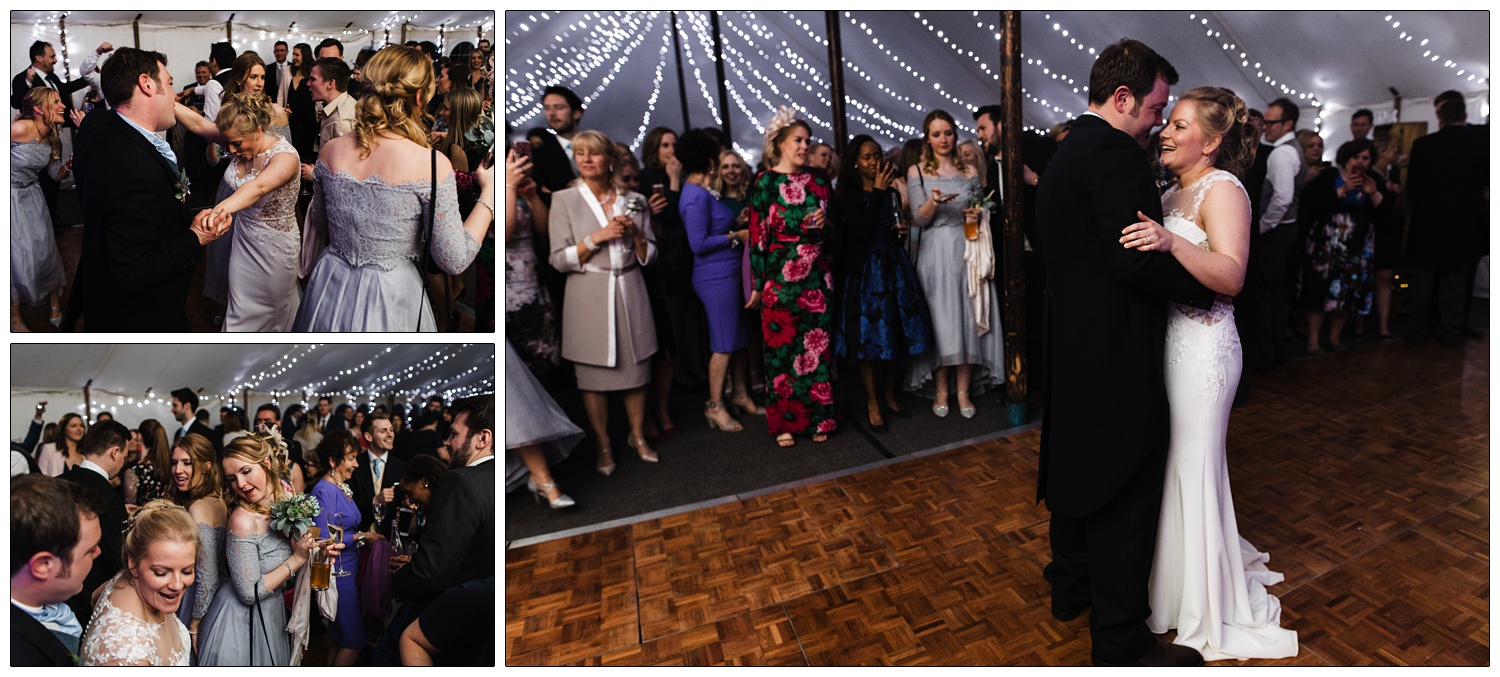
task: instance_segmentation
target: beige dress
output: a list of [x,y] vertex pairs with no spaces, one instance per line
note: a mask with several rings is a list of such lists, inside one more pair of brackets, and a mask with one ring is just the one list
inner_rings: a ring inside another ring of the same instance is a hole
[[[650,381],[650,357],[658,350],[653,316],[641,267],[653,263],[657,255],[654,232],[648,227],[645,197],[633,192],[620,193],[602,205],[582,182],[555,194],[551,207],[549,229],[552,247],[548,261],[555,269],[568,274],[562,310],[562,358],[573,361],[579,389],[596,392],[628,390],[644,386]],[[632,200],[642,207],[631,216],[648,240],[646,257],[640,260],[624,239],[610,241],[582,262],[577,255],[578,242],[601,228]]]

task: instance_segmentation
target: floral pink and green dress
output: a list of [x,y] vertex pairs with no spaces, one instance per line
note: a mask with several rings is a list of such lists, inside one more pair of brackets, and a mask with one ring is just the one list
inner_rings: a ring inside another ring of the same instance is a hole
[[835,376],[831,343],[833,323],[832,303],[833,297],[829,262],[823,255],[822,236],[818,231],[806,232],[802,226],[804,218],[829,202],[830,188],[826,178],[806,172],[783,174],[770,170],[759,173],[748,195],[750,211],[750,256],[754,288],[761,291],[761,323],[763,332],[768,424],[771,435],[828,433],[837,429],[835,400],[832,383]]

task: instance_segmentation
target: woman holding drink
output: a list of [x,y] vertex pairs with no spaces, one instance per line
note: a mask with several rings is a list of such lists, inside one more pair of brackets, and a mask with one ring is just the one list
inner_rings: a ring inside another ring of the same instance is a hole
[[1001,306],[992,275],[977,274],[968,258],[989,246],[979,228],[983,209],[970,205],[980,194],[979,168],[968,164],[955,152],[957,127],[952,117],[942,110],[934,110],[923,120],[924,138],[921,160],[907,171],[907,188],[915,226],[922,230],[915,268],[930,309],[935,348],[912,359],[908,386],[934,398],[933,413],[944,418],[950,411],[949,367],[954,367],[959,412],[967,419],[977,414],[971,397],[1001,383],[1004,375],[1003,334],[1000,323]]
[[315,452],[324,475],[309,493],[317,500],[321,510],[313,522],[332,542],[344,546],[342,552],[332,562],[332,584],[338,588],[338,611],[335,619],[329,625],[329,639],[336,648],[330,655],[330,666],[353,666],[366,642],[358,590],[356,586],[359,558],[357,549],[353,547],[357,540],[367,538],[368,534],[357,534],[360,513],[347,482],[357,468],[358,447],[349,431],[337,431],[326,435]]
[[782,107],[765,129],[767,170],[758,174],[749,193],[751,262],[753,271],[753,291],[747,306],[760,307],[764,349],[768,425],[781,448],[795,445],[794,434],[810,434],[814,442],[824,442],[837,427],[835,402],[832,385],[833,370],[832,335],[833,327],[832,278],[828,259],[823,255],[822,230],[826,223],[830,188],[824,174],[805,171],[811,133],[808,123],[795,117],[790,108]]

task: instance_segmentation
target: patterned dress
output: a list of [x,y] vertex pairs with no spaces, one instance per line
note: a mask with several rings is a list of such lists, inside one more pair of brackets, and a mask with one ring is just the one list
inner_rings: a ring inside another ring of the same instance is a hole
[[513,227],[505,248],[505,293],[506,337],[534,375],[542,376],[550,372],[559,365],[560,351],[556,313],[549,289],[539,281],[540,269],[534,243],[536,238],[534,216],[524,200],[517,199],[517,222]]
[[796,433],[826,433],[837,429],[836,408],[832,384],[834,369],[832,350],[832,282],[829,264],[822,252],[821,233],[804,231],[803,220],[819,208],[827,208],[830,192],[826,178],[806,172],[783,174],[767,170],[758,175],[749,194],[750,214],[751,262],[755,287],[761,291],[761,321],[764,339],[765,376],[767,380],[767,417],[771,434]]
[[1305,310],[1330,312],[1343,311],[1367,315],[1372,311],[1374,283],[1373,275],[1376,235],[1376,208],[1371,197],[1363,190],[1350,192],[1342,199],[1337,197],[1336,189],[1345,183],[1338,170],[1329,170],[1305,186],[1302,212],[1309,225],[1304,263],[1300,283]]

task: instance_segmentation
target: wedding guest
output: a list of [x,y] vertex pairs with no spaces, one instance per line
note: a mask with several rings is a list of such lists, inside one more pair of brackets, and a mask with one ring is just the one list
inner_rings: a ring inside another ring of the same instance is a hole
[[835,154],[831,144],[819,141],[811,144],[808,154],[807,166],[808,170],[818,170],[824,173],[832,184],[837,172],[835,165]]
[[265,403],[258,407],[252,421],[252,429],[258,432],[267,432],[275,430],[287,447],[287,460],[289,480],[293,487],[293,492],[298,494],[305,493],[305,485],[304,481],[306,462],[302,446],[287,429],[279,427],[280,419],[280,410],[275,404]]
[[611,141],[602,134],[589,130],[572,139],[581,178],[568,189],[554,194],[550,217],[550,265],[568,276],[562,311],[562,358],[572,361],[597,446],[596,471],[608,477],[616,468],[608,434],[609,392],[621,392],[630,427],[626,445],[635,450],[642,461],[654,463],[660,459],[644,438],[645,388],[651,377],[650,359],[658,350],[658,338],[641,267],[653,264],[657,256],[654,234],[644,218],[645,202],[639,194],[622,190],[617,172],[623,161],[615,155]]
[[662,433],[671,434],[677,429],[671,419],[667,401],[673,380],[686,384],[706,378],[697,344],[701,337],[697,331],[698,315],[690,293],[693,256],[680,215],[682,167],[675,154],[677,134],[668,128],[658,127],[649,131],[643,142],[638,180],[652,213],[652,228],[656,235],[658,261],[643,272],[651,297],[659,350],[653,365],[653,387],[649,390]]
[[83,635],[82,622],[66,602],[73,596],[83,594],[85,580],[101,550],[101,518],[108,510],[98,495],[78,484],[36,474],[13,477],[10,487],[11,593],[10,630],[12,667],[72,667]]
[[368,448],[368,441],[360,434],[364,429],[364,422],[367,416],[365,405],[360,405],[354,409],[353,415],[348,429],[355,434],[357,442],[362,450]]
[[84,589],[67,602],[85,627],[93,615],[92,593],[115,574],[121,564],[121,535],[127,516],[126,507],[119,493],[110,484],[124,466],[126,454],[125,447],[131,435],[123,425],[113,421],[95,423],[84,436],[82,446],[85,457],[81,463],[61,475],[61,479],[76,483],[95,495],[106,508],[99,514],[102,533],[100,543],[101,552],[84,580]]
[[436,413],[428,411],[419,411],[414,416],[412,425],[413,429],[408,442],[408,454],[410,458],[426,455],[448,460],[443,445],[443,438],[437,429],[441,416]]
[[320,396],[316,402],[316,413],[312,418],[315,429],[320,432],[324,431],[327,425],[332,420],[332,404],[331,399],[327,396]]
[[822,251],[822,231],[828,220],[829,183],[822,174],[806,171],[811,127],[784,106],[766,125],[764,159],[768,168],[757,176],[749,193],[751,260],[755,284],[747,306],[761,309],[761,328],[764,339],[768,428],[782,448],[795,445],[794,434],[809,433],[814,442],[824,442],[837,427],[831,350],[833,321],[830,305],[833,291],[829,261]]
[[708,316],[710,357],[708,375],[709,390],[704,414],[710,427],[732,432],[739,432],[744,427],[724,408],[725,377],[731,375],[732,402],[743,414],[754,416],[764,414],[749,397],[744,350],[747,344],[743,313],[746,302],[741,289],[741,256],[739,250],[749,239],[749,229],[736,227],[734,211],[720,200],[711,187],[719,165],[720,146],[712,135],[702,129],[685,132],[677,148],[684,179],[679,205],[680,214],[693,252],[692,287],[703,304]]
[[[224,449],[222,468],[233,491],[225,545],[229,585],[221,585],[199,627],[199,664],[206,666],[286,666],[290,663],[291,649],[281,588],[292,579],[293,572],[303,567],[315,542],[309,532],[292,539],[270,528],[270,507],[291,495],[284,482],[286,468],[275,438],[262,435],[249,435],[238,439]],[[327,547],[338,552],[343,545],[335,543]]]
[[[976,201],[980,196],[978,168],[968,165],[955,152],[957,126],[948,112],[934,109],[923,121],[924,143],[921,162],[907,171],[907,188],[914,226],[923,232],[915,267],[931,313],[934,348],[911,361],[908,389],[920,389],[934,398],[933,411],[940,418],[949,414],[949,368],[953,367],[958,408],[964,418],[972,418],[977,411],[970,397],[1002,384],[1005,373],[1003,333],[1001,326],[1001,298],[993,279],[993,248],[983,224],[988,220]],[[968,240],[966,223],[980,222],[978,240]],[[971,248],[977,256],[966,255]]]
[[[195,414],[200,400],[193,390],[184,387],[171,392],[170,412],[181,427],[173,434],[173,443],[179,441],[186,435],[192,433],[198,434],[211,441],[218,439],[210,428],[196,418]],[[216,449],[220,448],[215,444]]]
[[1296,139],[1302,150],[1304,163],[1306,170],[1304,177],[1304,185],[1318,176],[1322,171],[1332,168],[1331,164],[1324,161],[1325,144],[1322,138],[1315,130],[1298,130],[1296,134]]
[[297,151],[302,163],[309,163],[316,160],[314,145],[320,129],[311,88],[310,76],[314,61],[311,46],[306,43],[297,43],[292,49],[290,66],[287,71],[289,80],[287,100],[283,105],[288,111],[291,136],[290,140]]
[[402,664],[408,666],[495,666],[495,643],[494,612],[485,600],[492,599],[495,592],[494,576],[455,585],[435,600],[404,632],[401,639]]
[[60,182],[71,170],[71,160],[62,160],[60,131],[64,122],[66,108],[56,90],[46,87],[37,87],[27,92],[21,99],[21,112],[11,126],[11,321],[11,332],[29,332],[21,316],[21,305],[36,306],[45,300],[51,308],[50,322],[55,328],[61,325],[63,314],[57,295],[66,282],[56,238],[53,234],[53,215],[38,182],[43,173]]
[[406,602],[391,622],[381,648],[384,660],[374,660],[375,665],[393,664],[400,635],[417,615],[445,590],[455,585],[493,575],[495,568],[495,471],[494,454],[495,436],[493,395],[456,399],[452,408],[454,418],[446,443],[453,455],[449,471],[443,474],[433,492],[430,515],[421,546],[405,565],[395,570],[391,578],[392,595]]
[[288,43],[282,40],[277,40],[273,46],[273,54],[275,61],[267,65],[265,79],[265,91],[268,98],[275,103],[285,107],[289,104],[288,93],[291,88],[291,66],[288,62],[289,48]]
[[345,430],[326,437],[318,450],[318,462],[323,476],[308,492],[317,500],[321,510],[315,518],[315,524],[325,536],[332,537],[336,534],[329,527],[335,525],[342,531],[338,541],[345,547],[337,559],[338,570],[349,571],[350,575],[333,577],[338,593],[338,607],[336,616],[328,625],[329,640],[336,649],[330,653],[328,664],[334,666],[353,666],[366,642],[363,619],[360,607],[360,592],[356,587],[359,570],[359,553],[354,546],[361,519],[361,508],[351,494],[348,482],[358,472],[357,449],[353,436]]
[[184,594],[183,602],[177,613],[178,618],[188,626],[196,654],[201,621],[216,595],[221,582],[226,575],[223,554],[223,548],[227,510],[222,494],[223,476],[214,447],[208,439],[196,434],[189,434],[172,446],[170,472],[173,500],[188,511],[197,525],[201,545],[195,567],[196,579]]
[[[329,242],[316,257],[294,325],[294,331],[350,331],[433,330],[436,326],[416,264],[425,254],[416,248],[426,217],[423,200],[436,193],[429,251],[437,265],[450,274],[459,274],[472,262],[494,216],[493,166],[475,172],[482,191],[476,203],[481,205],[462,223],[457,215],[456,186],[450,161],[428,148],[419,110],[432,91],[431,71],[416,51],[390,46],[377,53],[365,68],[374,90],[358,102],[355,133],[329,142],[321,150],[307,225],[315,242]],[[372,195],[371,181],[387,188]],[[309,249],[304,234],[304,253]]]
[[540,135],[541,143],[534,146],[533,157],[535,164],[534,176],[539,184],[546,189],[546,199],[550,206],[551,195],[566,189],[579,173],[574,159],[573,140],[579,133],[584,110],[582,99],[570,89],[554,85],[544,88],[541,103],[547,124],[553,133]]
[[70,412],[59,419],[57,426],[56,441],[43,444],[37,459],[37,463],[42,473],[55,478],[82,463],[84,459],[82,443],[86,432],[86,426],[81,416]]
[[231,410],[223,415],[224,425],[224,433],[221,438],[223,447],[227,448],[232,441],[251,434],[245,427],[238,411]]
[[317,46],[315,52],[316,59],[333,58],[342,60],[344,55],[344,48],[342,42],[335,38],[330,37],[322,40]]
[[139,426],[139,460],[125,476],[124,492],[126,504],[143,505],[151,501],[168,495],[171,477],[170,470],[172,449],[165,429],[156,419],[144,419]]
[[195,94],[204,97],[203,115],[211,121],[216,119],[223,91],[233,79],[231,68],[239,55],[229,42],[218,42],[212,44],[208,63],[212,75],[209,81],[195,90]]
[[544,378],[560,365],[557,313],[550,290],[540,280],[537,250],[550,251],[547,245],[550,210],[541,198],[536,181],[531,175],[532,163],[529,156],[519,155],[512,150],[506,158],[506,186],[513,199],[507,200],[505,219],[505,335],[529,370],[537,377]]
[[350,475],[354,501],[358,507],[358,530],[368,531],[374,528],[373,506],[392,504],[395,500],[395,486],[406,463],[390,454],[394,445],[395,435],[390,416],[382,413],[368,415],[356,433],[368,444],[368,448],[356,455],[357,469]]
[[896,168],[883,160],[879,145],[868,135],[858,135],[850,142],[843,159],[842,181],[836,191],[836,209],[840,217],[839,260],[843,268],[840,315],[834,319],[834,354],[857,359],[867,398],[867,415],[871,430],[882,433],[890,431],[881,410],[880,395],[890,414],[901,419],[911,417],[897,402],[895,386],[898,359],[925,353],[933,343],[928,307],[916,273],[902,248],[901,202],[892,185]]
[[[720,155],[718,171],[714,185],[724,203],[735,215],[734,229],[748,229],[749,218],[748,195],[752,174],[744,159],[735,150],[723,150]],[[749,388],[757,392],[763,391],[764,384],[762,375],[763,353],[762,337],[760,331],[750,330],[747,334],[747,345]],[[748,300],[752,292],[752,272],[749,255],[750,247],[741,247],[741,280],[743,297]],[[751,327],[758,325],[759,311],[746,308],[743,312]]]
[[[506,345],[506,420],[505,435],[506,457],[506,492],[519,488],[523,480],[539,504],[545,500],[551,509],[558,510],[574,507],[575,501],[561,491],[548,468],[563,461],[582,438],[584,433],[571,421],[521,361],[519,356],[507,340]],[[402,485],[412,495],[413,486],[403,479]]]
[[[72,93],[89,86],[89,81],[82,78],[66,82],[62,81],[55,72],[56,54],[51,44],[40,40],[32,43],[28,51],[30,65],[13,79],[11,93],[11,107],[24,112],[27,108],[24,99],[31,89],[46,87],[57,92],[65,107],[62,125],[75,130],[81,123],[73,115]],[[39,181],[49,212],[55,221],[58,214],[57,197],[61,179],[56,180],[44,174]]]
[[[984,154],[978,141],[971,138],[958,143],[957,150],[965,165],[978,168],[984,168]],[[981,188],[989,189],[986,172],[980,170],[979,175]]]
[[[489,148],[470,138],[469,133],[478,127],[482,114],[483,101],[479,93],[469,89],[460,89],[452,92],[444,98],[439,112],[448,123],[448,131],[441,136],[433,146],[438,152],[448,156],[456,173],[460,218],[467,218],[475,207],[481,189],[473,180],[473,174],[485,158]],[[440,291],[446,289],[449,295],[445,307],[452,309],[449,317],[441,318],[442,330],[454,330],[458,325],[457,302],[464,290],[463,276],[438,273],[425,273],[429,297],[441,298]],[[486,233],[483,243],[493,243],[493,228]],[[493,249],[489,258],[493,262]]]
[[1375,147],[1368,139],[1356,139],[1340,145],[1336,155],[1337,169],[1328,171],[1307,182],[1302,191],[1300,213],[1309,227],[1305,264],[1302,271],[1300,288],[1308,324],[1307,351],[1309,355],[1323,355],[1319,342],[1324,317],[1329,316],[1328,349],[1336,351],[1342,348],[1341,335],[1349,314],[1369,314],[1373,301],[1373,260],[1375,237],[1375,215],[1385,198],[1379,185],[1366,173]]
[[83,666],[189,666],[192,647],[189,630],[176,615],[184,600],[184,593],[195,581],[195,566],[200,548],[198,527],[187,511],[162,498],[142,506],[132,517],[122,539],[123,570],[112,577],[96,595],[94,618],[83,637],[81,657]]

